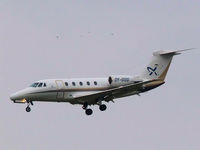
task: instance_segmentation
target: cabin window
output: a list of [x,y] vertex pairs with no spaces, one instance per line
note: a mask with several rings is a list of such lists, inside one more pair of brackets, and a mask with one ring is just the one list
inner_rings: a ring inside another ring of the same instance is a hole
[[88,87],[90,84],[90,82],[88,80],[87,83]]
[[98,82],[94,81],[94,85],[97,85],[97,83]]
[[46,87],[46,83],[44,83],[43,87]]
[[75,82],[72,82],[72,85],[75,86],[76,85]]
[[65,86],[68,86],[68,82],[65,82]]
[[83,86],[83,83],[81,82],[79,82],[80,86]]
[[39,83],[38,87],[42,87],[43,83]]

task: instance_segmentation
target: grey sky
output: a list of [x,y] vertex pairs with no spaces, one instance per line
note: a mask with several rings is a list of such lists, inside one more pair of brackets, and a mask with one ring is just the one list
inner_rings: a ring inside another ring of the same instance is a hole
[[74,106],[63,103],[35,103],[31,113],[25,113],[25,105],[13,104],[9,99],[10,94],[26,87],[36,80],[51,78],[94,77],[106,77],[112,74],[125,74],[132,75],[139,74],[149,62],[153,51],[160,50],[181,49],[195,47],[199,48],[200,30],[200,1],[187,0],[159,1],[128,1],[110,0],[92,1],[88,0],[70,1],[63,0],[57,1],[42,1],[36,0],[32,1],[18,0],[20,1],[1,0],[0,5],[0,80],[1,84],[0,119],[0,150],[43,150],[68,149],[73,150],[82,149],[89,150],[112,149],[119,150],[123,149],[130,150],[170,150],[199,150],[200,129],[199,75],[200,54],[198,50],[175,57],[168,74],[166,84],[159,88],[144,94],[140,97],[134,96],[116,100],[115,104],[109,102],[107,112],[101,112],[94,106],[94,114],[90,117],[86,116],[80,106]]

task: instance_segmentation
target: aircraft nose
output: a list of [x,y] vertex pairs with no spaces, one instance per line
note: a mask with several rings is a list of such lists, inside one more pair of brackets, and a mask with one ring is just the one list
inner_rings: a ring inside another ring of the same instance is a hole
[[11,94],[10,97],[11,100],[15,100],[15,94]]
[[21,96],[19,93],[13,93],[15,94],[11,94],[10,99],[13,100],[19,100]]
[[10,95],[10,99],[13,100],[19,100],[24,98],[24,96],[25,96],[23,91],[18,91],[20,92],[17,92],[13,94]]

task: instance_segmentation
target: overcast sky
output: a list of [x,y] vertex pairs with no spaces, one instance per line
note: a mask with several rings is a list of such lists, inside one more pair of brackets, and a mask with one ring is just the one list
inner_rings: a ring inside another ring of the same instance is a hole
[[25,112],[26,105],[12,103],[9,99],[10,94],[29,86],[32,82],[42,79],[54,78],[91,77],[107,77],[114,74],[138,75],[143,70],[150,60],[153,51],[181,49],[194,47],[200,48],[200,1],[190,0],[157,1],[109,0],[101,0],[97,1],[87,0],[43,0],[36,0],[32,1],[22,0],[13,1],[9,0],[0,0],[0,88],[1,92],[0,99],[0,150],[53,150],[57,149],[78,150],[100,150],[104,149],[117,150],[179,150],[200,150],[200,125],[199,76],[200,54],[199,50],[188,52],[174,58],[166,80],[166,84],[161,87],[140,96],[133,96],[119,99],[114,103],[107,103],[108,110],[100,113],[97,106],[93,107],[94,112],[92,116],[87,117],[80,106],[75,106],[65,103],[35,103],[30,113]]

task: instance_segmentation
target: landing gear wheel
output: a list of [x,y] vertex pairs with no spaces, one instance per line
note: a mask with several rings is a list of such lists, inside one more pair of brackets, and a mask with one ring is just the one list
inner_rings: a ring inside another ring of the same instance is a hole
[[26,112],[30,112],[31,110],[31,109],[28,105],[26,108]]
[[86,109],[86,112],[85,110],[86,115],[92,115],[93,112],[92,109]]
[[103,104],[99,106],[99,108],[101,111],[105,111],[107,108],[108,107],[104,104]]

